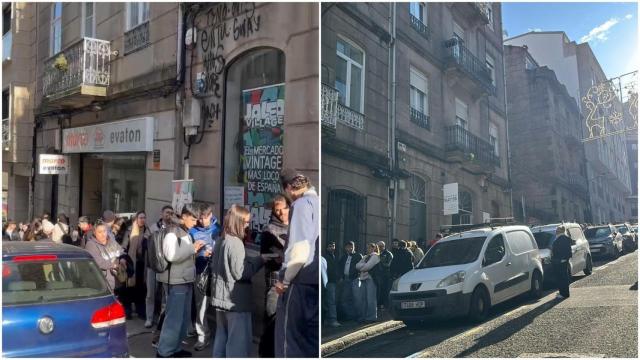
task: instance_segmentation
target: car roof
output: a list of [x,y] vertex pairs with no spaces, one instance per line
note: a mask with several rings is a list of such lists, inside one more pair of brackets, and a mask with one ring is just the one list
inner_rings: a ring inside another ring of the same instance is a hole
[[538,225],[531,228],[532,233],[533,232],[544,232],[557,229],[557,227],[563,225],[566,227],[568,226],[573,227],[580,227],[580,225],[576,223],[568,223],[566,222],[564,223],[549,224],[543,225]]
[[26,255],[49,254],[59,255],[67,257],[93,258],[86,250],[71,245],[55,243],[56,242],[40,241],[2,241],[2,253],[3,257],[7,256]]
[[516,230],[529,230],[528,226],[520,225],[509,225],[505,226],[501,226],[493,227],[488,226],[483,228],[479,228],[449,235],[439,241],[454,241],[468,238],[477,237],[486,237],[494,235],[499,233],[503,231]]

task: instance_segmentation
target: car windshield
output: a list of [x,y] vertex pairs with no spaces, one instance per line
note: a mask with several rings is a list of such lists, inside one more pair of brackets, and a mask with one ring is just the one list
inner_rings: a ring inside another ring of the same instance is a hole
[[608,227],[603,227],[599,228],[589,228],[584,231],[585,236],[587,239],[598,238],[607,236],[611,234],[610,228]]
[[617,226],[616,228],[618,232],[623,233],[623,234],[628,232],[629,231],[627,227],[625,226],[627,225],[619,225],[621,226]]
[[15,262],[9,261],[2,261],[2,301],[3,305],[37,304],[97,297],[109,295],[110,291],[102,273],[93,260],[85,259],[61,259],[57,260]]
[[552,243],[555,238],[555,232],[535,232],[537,233],[533,233],[534,237],[539,249],[550,249]]
[[457,265],[471,263],[478,259],[482,247],[486,237],[474,237],[463,239],[450,241],[438,242],[430,249],[417,267],[418,269]]

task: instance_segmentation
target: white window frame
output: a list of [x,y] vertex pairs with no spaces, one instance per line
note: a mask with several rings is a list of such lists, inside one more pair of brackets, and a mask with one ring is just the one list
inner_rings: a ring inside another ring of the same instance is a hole
[[[96,32],[96,2],[81,2],[81,11],[82,17],[81,28],[81,32],[83,37],[95,38],[97,37]],[[91,16],[91,25],[92,27],[91,32],[91,36],[87,35],[86,22],[87,18],[86,9],[86,5],[91,3],[92,5],[93,12]]]
[[[425,2],[410,2],[409,5],[409,10],[410,14],[419,19],[422,23],[426,25],[428,24],[428,20],[427,3]],[[415,6],[419,7],[417,8],[420,13],[421,10],[422,14],[417,15],[413,13],[414,6]]]
[[[62,22],[63,2],[51,2],[50,23],[50,57],[58,53],[62,50]],[[60,6],[60,17],[55,19],[55,9],[57,4],[61,5]],[[56,38],[59,34],[60,43],[59,44],[59,48],[56,49]],[[59,23],[59,32],[56,32],[55,29],[56,23]]]
[[495,61],[494,57],[488,54],[486,54],[485,60],[487,68],[488,68],[490,73],[492,85],[496,87],[496,76],[495,65]]
[[[148,21],[149,21],[150,15],[150,3],[146,2],[126,2],[126,31],[130,30]],[[135,25],[131,23],[130,15],[131,13],[131,9],[132,5],[138,6],[138,21]],[[148,18],[144,18],[145,11],[140,11],[143,10],[146,5],[147,9]],[[95,9],[94,12],[95,14]]]
[[[414,95],[414,91],[421,92],[424,96],[423,100],[423,104],[424,111],[421,112],[425,115],[429,115],[430,112],[429,107],[429,81],[427,77],[421,72],[414,67],[410,67],[410,107],[414,108],[415,110],[420,111],[420,109],[413,107],[411,103]],[[420,87],[420,81],[424,86]]]
[[488,18],[489,19],[489,23],[487,25],[493,32],[494,28],[494,16],[493,12],[492,3],[488,3],[485,10]]
[[493,146],[495,155],[498,156],[500,155],[500,141],[498,126],[490,121],[489,128],[489,141],[492,145]]
[[[462,127],[463,129],[468,130],[468,118],[469,112],[468,105],[463,101],[456,97],[455,100],[455,108],[456,124]],[[457,110],[460,108],[465,110],[463,114]],[[464,115],[464,118],[463,116],[459,115]]]
[[360,105],[360,109],[352,109],[364,114],[364,104],[365,82],[365,73],[366,53],[361,47],[357,45],[352,41],[342,36],[338,35],[338,40],[346,43],[353,47],[362,53],[362,64],[360,64],[345,54],[338,51],[337,46],[336,47],[336,55],[347,62],[346,86],[345,101],[343,105],[349,108],[353,108],[350,106],[351,100],[351,93],[350,95],[351,87],[351,66],[358,67],[361,71],[361,84]]

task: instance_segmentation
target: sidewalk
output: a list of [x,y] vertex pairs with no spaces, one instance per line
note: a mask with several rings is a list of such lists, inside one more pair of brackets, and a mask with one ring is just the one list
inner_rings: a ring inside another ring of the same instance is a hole
[[392,320],[391,316],[386,309],[378,312],[378,321],[374,322],[368,322],[364,323],[353,321],[349,321],[341,322],[341,327],[332,327],[323,325],[321,329],[321,356],[325,357],[336,353],[357,343],[404,326],[402,322]]

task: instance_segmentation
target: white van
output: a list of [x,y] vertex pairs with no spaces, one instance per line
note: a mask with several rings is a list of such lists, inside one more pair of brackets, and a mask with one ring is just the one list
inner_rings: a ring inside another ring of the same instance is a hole
[[542,296],[543,268],[538,255],[538,247],[530,230],[527,226],[512,225],[514,226],[486,227],[447,236],[436,243],[425,255],[416,268],[394,281],[390,295],[391,311],[394,319],[403,321],[409,325],[434,317],[446,317],[458,315],[467,315],[476,322],[486,317],[491,306],[528,292],[535,298]]

